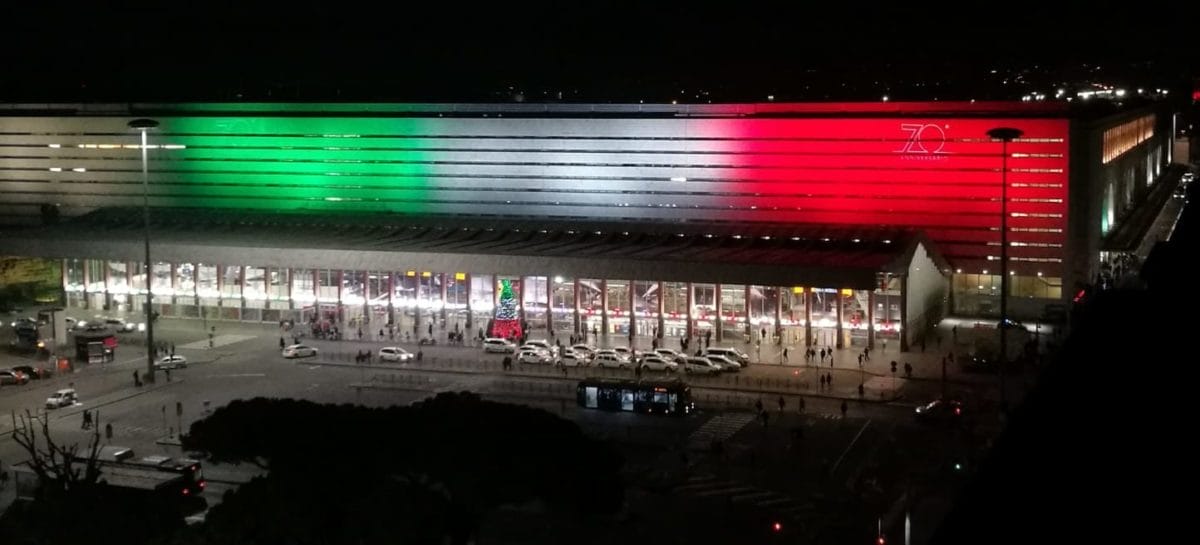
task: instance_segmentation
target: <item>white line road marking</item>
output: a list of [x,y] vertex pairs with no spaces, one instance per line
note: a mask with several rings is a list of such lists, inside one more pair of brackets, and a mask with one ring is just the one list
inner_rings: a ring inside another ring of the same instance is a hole
[[268,376],[264,373],[242,373],[238,374],[227,374],[211,375],[207,375],[206,378],[225,378],[248,377],[264,377]]

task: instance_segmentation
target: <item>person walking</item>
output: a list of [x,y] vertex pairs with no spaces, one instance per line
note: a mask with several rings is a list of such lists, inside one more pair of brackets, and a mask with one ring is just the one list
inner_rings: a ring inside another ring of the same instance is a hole
[[133,376],[135,387],[139,387],[143,385],[140,379],[139,373],[136,369],[135,371],[134,369]]
[[841,403],[840,407],[842,418],[845,418],[847,414],[848,409],[848,405],[844,399]]
[[285,338],[282,335],[279,340],[280,349],[283,350],[286,346]]
[[788,363],[788,349],[789,348],[785,347],[782,352],[783,360],[784,363]]
[[785,408],[786,403],[785,399],[782,395],[778,397],[778,402],[779,412],[782,414]]
[[806,407],[806,403],[804,398],[800,397],[798,400],[798,404],[797,409],[799,414],[804,414]]
[[90,410],[84,410],[82,414],[82,422],[81,429],[87,430],[91,428],[92,422],[92,416]]

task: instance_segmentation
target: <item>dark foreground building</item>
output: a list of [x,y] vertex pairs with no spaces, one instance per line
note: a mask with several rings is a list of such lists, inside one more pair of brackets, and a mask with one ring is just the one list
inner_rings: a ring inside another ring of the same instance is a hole
[[[481,327],[497,307],[500,280],[510,280],[529,327],[657,337],[696,335],[787,343],[874,344],[877,336],[896,338],[904,347],[945,313],[985,316],[998,312],[1002,184],[1006,183],[1013,315],[1035,318],[1062,309],[1076,291],[1092,281],[1108,254],[1136,244],[1142,230],[1127,219],[1157,205],[1180,173],[1171,169],[1173,115],[1152,105],[1102,116],[1083,115],[1052,103],[884,103],[683,105],[251,104],[0,105],[0,214],[6,220],[0,254],[64,259],[63,280],[70,306],[121,311],[141,308],[149,275],[155,308],[164,315],[259,321],[326,321],[346,329],[395,327],[422,335],[436,328]],[[147,276],[143,261],[141,140],[127,124],[138,117],[157,120],[147,150],[154,270]],[[985,133],[996,127],[1015,127],[1025,134],[1006,146]]]

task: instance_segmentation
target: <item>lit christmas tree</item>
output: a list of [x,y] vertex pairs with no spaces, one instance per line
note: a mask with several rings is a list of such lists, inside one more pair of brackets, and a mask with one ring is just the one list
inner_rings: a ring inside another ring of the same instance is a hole
[[521,338],[521,326],[518,311],[518,304],[511,280],[500,280],[501,288],[498,304],[496,308],[492,334],[493,337],[508,338]]

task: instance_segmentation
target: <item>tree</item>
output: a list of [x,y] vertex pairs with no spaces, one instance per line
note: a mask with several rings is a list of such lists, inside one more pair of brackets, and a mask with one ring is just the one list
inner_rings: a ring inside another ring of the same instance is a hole
[[66,445],[56,442],[50,434],[47,418],[36,416],[27,411],[22,415],[12,414],[14,439],[29,456],[28,466],[38,477],[38,486],[33,502],[16,502],[0,516],[0,543],[19,545],[30,544],[49,545],[105,542],[122,543],[148,543],[161,542],[183,526],[182,517],[172,504],[144,495],[132,494],[118,488],[105,486],[97,457],[99,450],[99,420],[83,451],[75,444]]
[[[100,472],[97,457],[99,450],[99,424],[95,426],[86,449],[86,456],[80,457],[78,444],[63,445],[55,442],[49,432],[49,419],[45,417],[36,417],[27,409],[23,415],[10,414],[13,424],[13,439],[29,456],[28,465],[39,478],[39,494],[64,493],[77,488],[96,484],[100,476]],[[40,428],[35,425],[35,421],[40,422]]]
[[[237,536],[247,525],[279,520],[278,526],[312,527],[295,537],[285,528],[258,528],[261,542],[315,543],[324,540],[365,543],[386,542],[422,541],[433,533],[459,544],[474,537],[484,516],[498,506],[538,500],[553,510],[579,514],[612,512],[623,504],[620,457],[607,446],[587,438],[575,424],[541,410],[481,400],[476,394],[445,393],[412,407],[369,408],[346,405],[321,405],[304,401],[260,398],[232,403],[193,425],[183,440],[185,449],[205,451],[213,461],[252,463],[271,470],[258,484],[240,490],[210,512],[210,531],[223,536]],[[347,534],[328,535],[329,528],[346,528]],[[413,506],[405,509],[378,509],[395,505]]]

